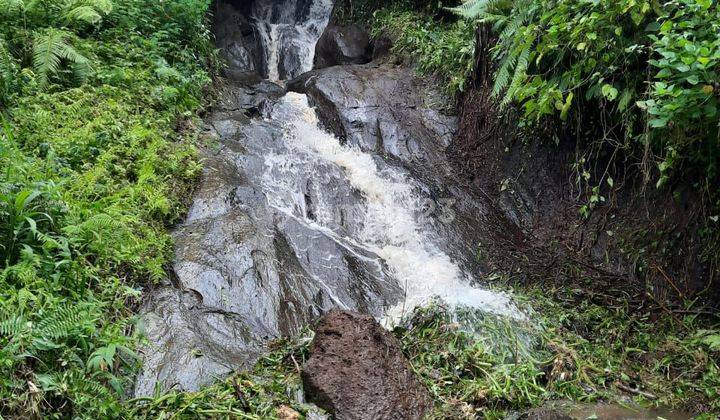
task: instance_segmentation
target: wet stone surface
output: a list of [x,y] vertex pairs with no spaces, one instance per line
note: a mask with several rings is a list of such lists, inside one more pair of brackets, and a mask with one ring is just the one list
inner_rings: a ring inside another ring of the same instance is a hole
[[136,385],[136,395],[150,395],[158,381],[164,390],[172,388],[190,390],[253,363],[263,351],[263,344],[273,338],[294,333],[329,309],[340,306],[380,316],[382,308],[396,302],[400,294],[399,286],[390,280],[380,259],[368,252],[348,245],[326,230],[313,225],[313,207],[320,205],[343,211],[331,218],[338,221],[333,232],[355,229],[353,211],[359,211],[364,199],[341,181],[342,175],[336,167],[319,165],[302,168],[302,162],[284,162],[302,194],[293,206],[305,208],[295,213],[272,207],[275,201],[268,156],[287,156],[281,126],[269,120],[247,117],[246,113],[260,102],[271,101],[272,95],[260,94],[253,101],[223,97],[222,106],[208,120],[208,135],[212,139],[204,150],[205,169],[186,222],[173,233],[176,243],[175,280],[149,293],[142,311],[151,344],[144,349],[144,366]]
[[314,68],[319,69],[332,66],[351,64],[362,64],[371,61],[372,51],[371,42],[369,33],[359,24],[354,24],[347,26],[340,26],[332,25],[327,27],[318,41],[315,49]]
[[382,157],[391,164],[402,167],[427,190],[426,220],[441,239],[439,246],[477,278],[484,271],[473,252],[487,231],[485,226],[498,223],[491,218],[492,212],[486,201],[469,193],[468,189],[458,183],[458,178],[446,152],[457,130],[457,118],[447,111],[452,108],[448,98],[436,89],[431,81],[418,77],[413,69],[386,62],[374,62],[362,65],[337,66],[310,72],[288,83],[289,90],[306,93],[316,108],[322,122],[327,128],[349,144]]

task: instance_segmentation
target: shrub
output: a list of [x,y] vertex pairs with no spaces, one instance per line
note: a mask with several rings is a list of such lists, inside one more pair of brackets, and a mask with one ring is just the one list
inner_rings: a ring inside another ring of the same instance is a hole
[[656,153],[659,171],[658,186],[663,185],[674,170],[680,176],[694,173],[697,178],[717,182],[719,93],[717,87],[720,53],[720,39],[718,28],[720,8],[710,0],[678,0],[661,4],[649,1],[580,1],[529,0],[507,1],[469,0],[455,10],[465,17],[492,24],[500,37],[494,52],[499,67],[495,75],[494,93],[503,96],[503,104],[513,102],[521,106],[527,119],[534,121],[548,115],[558,115],[565,120],[569,113],[582,113],[595,104],[607,113],[605,125],[606,133],[619,124],[623,127],[622,133],[614,132],[611,140],[627,150],[642,150],[646,145]]

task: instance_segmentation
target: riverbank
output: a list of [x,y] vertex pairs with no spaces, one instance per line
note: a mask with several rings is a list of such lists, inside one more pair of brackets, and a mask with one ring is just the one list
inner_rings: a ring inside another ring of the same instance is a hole
[[[612,403],[635,408],[635,418],[655,418],[651,411],[644,411],[641,407],[674,407],[658,414],[666,418],[714,419],[720,409],[717,405],[720,377],[717,365],[717,334],[704,329],[700,315],[661,314],[651,322],[652,314],[628,310],[621,301],[608,301],[571,289],[541,289],[513,290],[521,308],[532,314],[533,322],[513,323],[491,316],[458,318],[440,305],[420,310],[392,332],[402,345],[402,351],[433,397],[434,407],[428,418],[478,418],[501,419],[531,411],[536,407],[552,407],[553,403],[566,402],[563,410],[546,412],[550,417],[575,410],[587,417],[595,411],[601,414]],[[196,392],[171,393],[155,399],[138,401],[136,415],[155,417],[164,412],[188,416],[212,417],[212,413],[253,418],[282,417],[288,407],[305,417],[318,411],[317,407],[308,404],[303,393],[300,369],[309,358],[310,330],[293,339],[276,342],[270,355],[263,357],[253,369]]]

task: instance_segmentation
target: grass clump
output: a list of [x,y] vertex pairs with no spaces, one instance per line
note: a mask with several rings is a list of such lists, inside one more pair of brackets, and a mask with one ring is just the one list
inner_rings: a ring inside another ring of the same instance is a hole
[[210,1],[91,1],[87,2],[0,0],[0,170],[0,406],[0,416],[104,418],[122,414],[122,399],[138,360],[133,350],[138,338],[132,311],[140,294],[139,288],[162,278],[173,251],[166,229],[182,217],[193,181],[200,169],[194,144],[193,117],[201,107],[202,91],[209,83],[207,58],[213,57],[204,17]]
[[409,321],[407,329],[396,331],[413,366],[437,400],[435,418],[482,416],[486,418],[503,418],[510,412],[527,410],[553,400],[569,400],[579,402],[614,401],[625,403],[630,396],[641,406],[663,406],[682,409],[710,418],[719,412],[720,372],[718,368],[720,325],[699,319],[699,315],[687,315],[680,319],[673,315],[647,311],[632,311],[621,304],[594,303],[593,298],[575,290],[550,290],[531,289],[521,292],[519,299],[530,308],[532,321],[513,321],[489,315],[462,317],[438,305],[418,311]]

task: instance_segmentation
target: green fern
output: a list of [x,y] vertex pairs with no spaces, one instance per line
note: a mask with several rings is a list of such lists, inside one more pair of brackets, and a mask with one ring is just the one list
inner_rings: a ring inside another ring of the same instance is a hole
[[36,34],[34,39],[33,58],[33,64],[38,75],[38,81],[41,87],[47,85],[51,76],[55,75],[61,70],[63,62],[69,63],[75,75],[79,80],[83,80],[87,77],[91,70],[90,61],[76,50],[71,44],[71,40],[73,36],[70,32],[59,29],[49,29],[41,33]]
[[529,65],[531,52],[535,39],[522,34],[528,22],[531,21],[536,12],[535,2],[525,0],[507,1],[499,0],[465,0],[462,5],[451,10],[468,19],[477,19],[483,22],[495,24],[493,29],[498,33],[498,45],[496,58],[499,64],[498,69],[494,76],[493,95],[497,96],[505,92],[502,103],[506,105],[511,102],[518,88],[526,78]]
[[517,57],[514,68],[514,73],[512,79],[507,87],[506,94],[502,102],[505,105],[509,104],[513,99],[517,90],[520,86],[522,82],[526,81],[530,54],[531,52],[532,42],[526,42],[517,48],[518,52],[514,55]]
[[109,0],[81,0],[71,3],[64,15],[65,18],[70,21],[75,21],[90,24],[96,24],[102,21],[103,17],[108,15],[113,9],[113,3]]
[[511,80],[511,71],[514,67],[516,63],[517,59],[517,55],[511,54],[502,60],[499,69],[495,72],[494,78],[493,95],[498,95],[507,87]]
[[58,308],[48,316],[42,319],[37,325],[33,335],[39,339],[48,340],[55,340],[67,337],[72,332],[82,325],[87,319],[88,314],[84,307],[80,306],[73,306],[69,305]]
[[26,326],[26,322],[25,318],[21,315],[15,315],[0,321],[0,337],[13,337],[18,335],[22,333]]
[[466,0],[460,5],[450,9],[450,10],[467,19],[479,19],[484,20],[486,16],[500,9],[506,8],[511,3],[507,0]]

